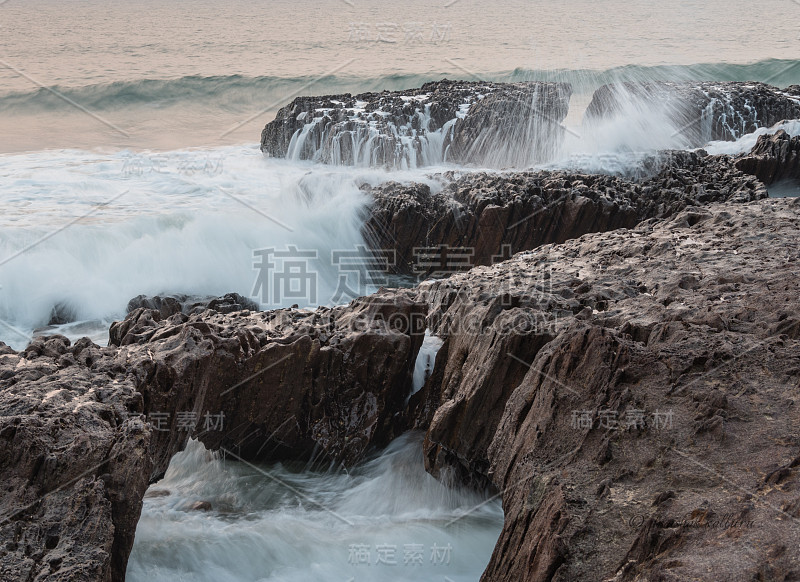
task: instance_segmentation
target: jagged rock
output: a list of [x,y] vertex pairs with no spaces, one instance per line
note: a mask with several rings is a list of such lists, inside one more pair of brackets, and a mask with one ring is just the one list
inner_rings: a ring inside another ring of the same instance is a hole
[[[249,460],[308,459],[315,448],[325,461],[352,465],[371,447],[387,443],[395,434],[393,416],[407,397],[413,365],[423,338],[425,310],[408,292],[398,291],[361,298],[346,306],[309,312],[286,309],[259,313],[242,312],[229,314],[208,312],[159,320],[155,311],[137,310],[111,329],[112,342],[132,347],[138,359],[127,358],[150,410],[168,414],[171,428],[154,436],[158,450],[171,451],[181,448],[190,433],[212,450],[223,448]],[[179,434],[177,416],[182,411],[196,411],[197,430]],[[206,431],[204,418],[224,413],[225,430]],[[169,457],[157,464],[165,470]]]
[[[448,161],[507,164],[516,160],[523,149],[530,162],[547,158],[563,137],[559,124],[566,116],[571,89],[567,84],[543,83],[493,83],[444,80],[427,84],[418,89],[377,93],[331,95],[319,97],[299,97],[278,112],[276,119],[265,126],[261,138],[261,149],[272,156],[303,160],[310,159],[328,164],[413,167]],[[514,155],[510,160],[495,157],[499,150]]]
[[[717,201],[744,202],[769,196],[763,184],[734,167],[733,161],[725,156],[708,156],[702,152],[664,152],[647,163],[652,176],[640,181],[611,176],[545,171],[495,174],[473,173],[462,175],[451,171],[440,177],[448,182],[441,191],[435,192],[426,184],[403,185],[392,182],[367,189],[374,202],[363,232],[373,249],[390,249],[396,252],[396,271],[407,274],[426,275],[464,270],[476,265],[487,265],[508,258],[514,253],[551,243],[558,243],[590,233],[632,227],[642,220],[667,217],[688,206],[708,204]],[[434,249],[445,246],[435,253],[440,264],[425,264],[415,249]],[[447,251],[451,251],[452,261],[448,264]]]
[[736,161],[736,167],[746,173],[757,176],[763,183],[768,185],[787,179],[800,180],[800,136],[792,137],[782,129],[771,135],[764,135],[760,136],[754,148],[747,154]]
[[111,328],[112,346],[103,349],[84,338],[73,346],[62,336],[38,338],[19,354],[0,343],[0,470],[3,486],[0,496],[0,580],[123,580],[145,489],[164,475],[170,459],[193,435],[212,449],[224,448],[234,458],[249,460],[310,458],[315,448],[318,462],[354,464],[372,447],[386,445],[402,428],[399,415],[410,389],[413,366],[424,335],[425,306],[417,302],[410,291],[387,291],[332,309],[303,312],[287,309],[265,313],[205,311],[189,315],[177,312],[164,320],[159,311],[139,307]]
[[567,117],[572,87],[564,83],[531,83],[512,85],[504,90],[491,93],[471,106],[466,116],[456,120],[447,160],[467,164],[473,163],[495,167],[525,167],[553,159],[563,141],[565,129],[560,123]]
[[797,391],[800,386],[800,345],[793,322],[800,305],[800,203],[786,198],[685,209],[668,220],[644,222],[635,229],[600,233],[518,254],[508,261],[419,286],[430,305],[430,322],[435,333],[445,340],[431,376],[414,403],[419,426],[430,423],[425,443],[426,465],[433,474],[467,475],[472,482],[490,482],[502,495],[506,522],[482,581],[586,580],[793,579],[800,571],[800,556],[784,549],[800,543],[796,521],[800,516],[800,442]]
[[781,90],[776,87],[762,83],[722,82],[649,82],[604,85],[595,92],[586,112],[586,118],[591,121],[626,113],[630,107],[637,109],[644,107],[656,108],[666,113],[673,122],[678,133],[686,138],[689,144],[695,147],[701,146],[712,140],[733,140],[760,127],[769,127],[783,120],[800,118],[800,100],[789,94],[789,89]]
[[138,518],[153,465],[149,452],[152,430],[139,416],[145,408],[142,396],[125,370],[114,363],[114,350],[100,348],[84,338],[73,345],[61,335],[35,339],[25,351],[17,353],[6,349],[0,359],[0,470],[3,485],[0,495],[0,580],[123,580]]

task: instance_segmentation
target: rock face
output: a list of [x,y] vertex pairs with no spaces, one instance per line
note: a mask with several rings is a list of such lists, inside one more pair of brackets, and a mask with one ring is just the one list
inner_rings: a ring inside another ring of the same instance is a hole
[[736,167],[746,173],[757,176],[764,183],[768,185],[784,180],[800,180],[800,137],[791,137],[784,130],[780,130],[773,135],[763,135],[759,137],[757,142],[751,152],[736,161]]
[[[191,315],[177,314],[163,321],[158,312],[141,308],[110,328],[110,341],[136,355],[130,366],[148,411],[160,413],[170,419],[154,438],[156,452],[170,456],[157,457],[158,468],[164,470],[173,452],[180,449],[191,434],[213,450],[223,448],[247,460],[310,459],[315,451],[321,462],[353,465],[372,446],[386,445],[396,434],[392,416],[401,408],[409,391],[414,363],[424,335],[425,305],[414,302],[409,292],[400,291],[378,294],[356,300],[351,305],[308,312],[287,309],[256,313],[245,311],[227,314],[210,311]],[[181,433],[179,414],[193,410],[198,425]],[[220,413],[224,413],[224,430],[209,430]]]
[[535,248],[543,244],[563,242],[590,233],[633,227],[643,219],[667,217],[688,206],[722,201],[743,202],[768,197],[763,184],[736,168],[730,157],[708,156],[701,152],[666,152],[650,162],[651,177],[638,181],[609,176],[543,171],[496,174],[474,173],[462,176],[450,171],[441,178],[447,182],[441,191],[433,192],[428,185],[389,183],[368,189],[375,202],[363,231],[373,249],[394,249],[397,258],[396,269],[405,274],[426,275],[464,270],[476,265],[487,265],[509,257],[514,253]]
[[100,348],[84,338],[73,345],[61,336],[35,339],[25,351],[17,353],[0,344],[0,470],[3,485],[0,497],[0,580],[96,581],[123,580],[142,501],[153,465],[149,452],[153,430],[139,415],[144,412],[144,398],[115,356],[116,350]]
[[235,458],[247,460],[312,458],[322,463],[353,464],[372,446],[383,446],[402,429],[398,415],[409,392],[415,358],[423,339],[425,308],[406,291],[381,293],[354,301],[351,305],[309,313],[285,309],[266,313],[205,311],[188,315],[177,311],[164,320],[161,310],[139,308],[111,327],[111,347],[101,348],[84,339],[73,345],[61,336],[36,339],[25,351],[17,353],[0,343],[0,470],[4,487],[0,493],[0,580],[123,581],[145,490],[165,473],[170,459],[193,435],[211,449],[224,449]]
[[562,138],[560,123],[567,113],[571,89],[569,85],[550,83],[518,83],[504,84],[442,80],[411,90],[353,95],[347,94],[318,97],[299,97],[278,112],[276,119],[265,126],[261,138],[261,150],[273,156],[301,160],[313,160],[328,164],[403,167],[415,167],[447,161],[508,164],[524,152],[528,163],[548,159]]
[[672,121],[678,133],[684,136],[690,145],[698,147],[712,140],[733,140],[760,127],[769,127],[783,120],[800,118],[800,99],[790,92],[792,88],[785,90],[761,83],[719,82],[649,82],[645,83],[627,83],[601,86],[595,93],[586,113],[586,119],[591,121],[616,115],[627,115],[631,111],[646,107],[664,112]]
[[792,580],[800,576],[800,554],[789,550],[800,545],[800,407],[800,318],[800,204],[787,198],[737,205],[717,204],[707,208],[686,208],[667,221],[646,221],[634,229],[597,234],[519,254],[509,261],[419,286],[431,305],[430,324],[444,340],[432,375],[414,403],[419,426],[429,426],[425,444],[426,464],[434,475],[464,475],[493,484],[502,494],[506,522],[482,581],[608,580]]

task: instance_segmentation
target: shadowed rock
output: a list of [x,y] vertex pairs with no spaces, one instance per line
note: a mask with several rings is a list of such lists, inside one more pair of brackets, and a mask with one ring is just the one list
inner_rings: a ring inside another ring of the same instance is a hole
[[[639,181],[610,176],[546,171],[494,174],[449,172],[439,177],[447,183],[440,191],[434,193],[428,185],[414,183],[407,185],[392,182],[368,189],[374,201],[364,232],[373,249],[391,249],[397,252],[396,271],[407,274],[426,275],[464,270],[476,265],[487,265],[508,258],[514,253],[551,243],[558,243],[590,233],[632,227],[644,219],[667,217],[689,206],[721,201],[744,202],[767,197],[767,190],[759,181],[737,169],[730,158],[723,156],[708,156],[703,152],[662,152],[647,163],[652,177]],[[430,264],[420,259],[419,249],[429,249],[436,257],[437,264]]]
[[502,493],[505,523],[483,581],[758,579],[792,580],[800,570],[800,556],[782,549],[800,543],[800,441],[797,432],[800,379],[800,272],[800,204],[790,199],[772,199],[738,205],[717,204],[707,208],[686,208],[667,221],[646,221],[635,229],[593,234],[519,254],[508,261],[419,286],[430,305],[430,324],[444,341],[432,375],[413,403],[419,426],[429,426],[425,444],[426,467],[435,475],[465,475],[472,483],[489,483]]

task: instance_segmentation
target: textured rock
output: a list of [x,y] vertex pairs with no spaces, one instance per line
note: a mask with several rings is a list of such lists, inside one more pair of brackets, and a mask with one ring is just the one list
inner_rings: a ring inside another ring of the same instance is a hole
[[776,87],[761,83],[721,82],[649,82],[645,83],[627,83],[601,86],[595,93],[586,113],[586,118],[591,121],[647,107],[665,112],[672,120],[676,129],[693,147],[701,146],[711,140],[733,140],[760,127],[769,127],[783,120],[800,118],[800,98]]
[[[419,425],[430,423],[425,446],[426,464],[434,474],[457,474],[492,483],[502,494],[506,522],[483,580],[794,580],[800,572],[800,554],[790,550],[800,545],[800,407],[800,320],[800,204],[788,199],[685,209],[666,221],[646,221],[634,229],[597,234],[519,254],[509,261],[419,286],[431,306],[431,326],[445,340],[432,375],[415,403]],[[498,325],[503,318],[517,325]]]
[[311,458],[325,464],[357,462],[371,447],[384,445],[402,429],[399,415],[409,391],[415,358],[423,339],[425,306],[414,301],[409,291],[380,293],[337,308],[305,313],[288,309],[254,314],[247,310],[230,313],[209,309],[187,315],[178,310],[163,319],[163,310],[175,311],[172,302],[161,302],[159,310],[137,308],[110,329],[112,345],[103,349],[82,338],[73,347],[65,337],[38,338],[19,354],[0,343],[0,518],[0,580],[97,581],[123,580],[145,490],[165,473],[170,459],[193,435],[212,449],[224,448],[236,458],[249,460]]
[[760,136],[754,148],[747,154],[736,161],[736,167],[744,172],[758,177],[760,181],[768,185],[787,179],[800,180],[800,136],[792,137],[783,130],[780,130],[773,135],[764,135]]
[[[272,156],[303,160],[310,159],[329,164],[410,167],[439,163],[445,158],[450,161],[507,164],[517,159],[519,151],[525,151],[527,163],[548,158],[563,136],[559,124],[567,114],[571,88],[566,84],[542,83],[512,83],[506,84],[442,80],[409,90],[355,95],[346,94],[317,97],[299,97],[278,112],[276,119],[265,126],[261,138],[261,149]],[[511,158],[497,157],[497,152],[506,152]]]
[[[519,252],[550,243],[559,243],[589,233],[632,227],[642,220],[669,216],[686,207],[720,201],[741,202],[767,197],[766,188],[757,180],[737,169],[729,157],[683,152],[664,152],[647,163],[651,176],[639,181],[610,176],[544,171],[494,174],[449,172],[440,178],[447,182],[442,190],[434,192],[425,184],[404,185],[392,182],[368,189],[375,202],[363,233],[374,249],[395,249],[397,259],[396,268],[400,273],[428,274],[438,271],[447,272],[477,265],[487,265]],[[434,266],[421,265],[413,250],[440,246],[469,249],[470,257],[454,267],[445,263]]]
[[158,311],[163,320],[177,313],[183,313],[188,314],[200,312],[209,309],[223,313],[230,313],[243,310],[259,311],[259,307],[255,302],[237,293],[229,293],[221,297],[207,298],[182,294],[162,296],[152,296],[140,295],[130,300],[125,311],[129,313],[141,308]]
[[0,580],[35,580],[62,581],[123,580],[136,526],[152,466],[149,451],[152,429],[140,416],[145,402],[132,381],[113,359],[114,350],[98,347],[84,339],[73,345],[61,335],[35,339],[24,352],[16,353],[0,344],[0,469],[3,485],[0,495]]
[[[150,411],[168,414],[169,423],[153,437],[160,455],[156,467],[163,472],[173,451],[181,449],[190,433],[211,449],[224,448],[248,460],[309,459],[315,450],[321,461],[353,465],[372,446],[384,445],[396,434],[392,419],[408,395],[416,355],[423,339],[425,306],[412,300],[410,292],[399,291],[372,295],[341,307],[312,311],[280,310],[257,313],[246,311],[229,314],[207,311],[186,316],[180,313],[162,321],[157,311],[139,309],[111,327],[111,342],[129,348],[128,363]],[[181,433],[177,414],[192,410],[199,422],[195,430]],[[204,430],[206,414],[210,419],[223,412],[225,430]]]

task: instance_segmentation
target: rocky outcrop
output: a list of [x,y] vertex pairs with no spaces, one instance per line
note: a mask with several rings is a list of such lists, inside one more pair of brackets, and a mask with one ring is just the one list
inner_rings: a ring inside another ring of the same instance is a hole
[[785,180],[800,180],[800,136],[792,137],[783,130],[779,130],[774,135],[764,135],[760,136],[754,148],[747,154],[736,161],[736,167],[744,172],[758,177],[760,181],[768,185]]
[[64,336],[37,338],[19,354],[0,344],[0,470],[3,485],[0,495],[0,580],[96,581],[123,580],[144,495],[153,466],[150,452],[153,430],[140,416],[144,411],[143,396],[112,349],[100,348],[84,338],[73,345]]
[[547,171],[493,174],[449,172],[439,178],[447,184],[436,193],[428,185],[415,183],[407,185],[392,182],[368,189],[374,202],[363,232],[373,249],[392,249],[396,254],[396,269],[401,273],[418,275],[447,274],[477,265],[487,265],[508,258],[514,253],[551,243],[560,243],[589,233],[632,227],[642,220],[667,217],[688,206],[725,201],[736,203],[767,197],[764,184],[736,168],[729,157],[709,156],[702,152],[665,152],[647,162],[650,177],[639,181],[619,177]]
[[634,229],[597,234],[519,254],[509,261],[419,286],[431,306],[430,324],[445,340],[430,378],[414,403],[419,425],[429,427],[425,443],[426,465],[435,475],[464,475],[493,484],[503,497],[505,525],[483,580],[794,580],[800,573],[800,557],[789,549],[800,543],[800,409],[797,401],[800,388],[800,272],[800,204],[790,199],[772,199],[739,205],[717,204],[707,208],[687,208],[666,221],[646,221]]
[[[158,457],[158,468],[165,470],[170,456],[192,434],[212,450],[224,448],[248,460],[310,459],[315,453],[321,462],[353,465],[370,447],[386,444],[397,433],[392,419],[407,397],[416,355],[423,339],[425,306],[415,302],[409,292],[397,291],[378,294],[356,300],[348,306],[310,311],[285,309],[258,313],[243,311],[227,314],[210,311],[191,315],[177,314],[165,320],[152,310],[140,309],[110,328],[110,342],[137,356],[126,356],[148,411],[163,413],[169,421],[155,437],[156,451],[165,451],[166,458]],[[192,410],[199,425],[181,435],[179,413]],[[224,413],[225,430],[206,431],[202,419]]]
[[528,164],[547,159],[563,138],[560,123],[567,113],[571,89],[567,84],[543,83],[493,83],[444,80],[426,84],[418,89],[377,93],[331,95],[319,97],[299,97],[278,112],[276,119],[265,126],[261,138],[261,150],[274,157],[317,161],[328,164],[403,167],[415,167],[447,161],[508,164],[516,158],[496,157],[499,151],[518,157],[523,150]]
[[690,146],[699,147],[712,140],[733,140],[760,127],[769,127],[783,120],[800,118],[800,100],[789,92],[763,83],[719,82],[648,82],[604,85],[596,91],[586,113],[586,118],[589,122],[618,115],[628,115],[632,112],[646,107],[649,112],[656,111],[665,113],[673,122],[677,135],[684,136]]
[[351,305],[309,312],[287,309],[259,314],[246,310],[228,314],[210,309],[188,315],[177,310],[164,319],[164,301],[159,310],[139,308],[111,327],[111,347],[101,348],[84,338],[73,345],[61,336],[36,339],[25,351],[17,353],[0,343],[0,472],[4,486],[0,494],[0,577],[4,580],[123,580],[145,489],[164,474],[170,459],[193,436],[212,449],[223,449],[235,458],[251,460],[312,458],[320,463],[353,465],[372,447],[384,445],[402,429],[398,415],[410,390],[414,362],[423,338],[425,309],[408,291],[381,293],[354,301]]

